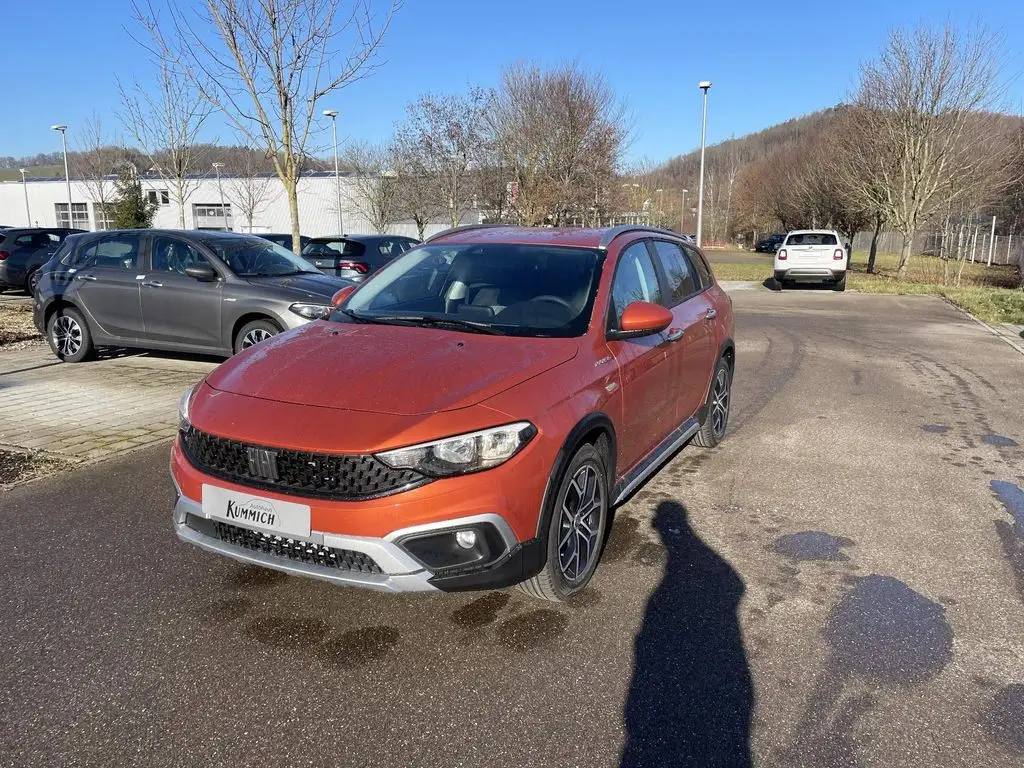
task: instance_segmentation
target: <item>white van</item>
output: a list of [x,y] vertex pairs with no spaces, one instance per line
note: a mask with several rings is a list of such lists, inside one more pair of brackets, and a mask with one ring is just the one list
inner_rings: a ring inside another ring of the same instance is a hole
[[845,291],[849,253],[838,232],[830,230],[797,230],[789,232],[774,256],[774,278],[781,288],[789,282],[817,282],[831,285],[835,291]]

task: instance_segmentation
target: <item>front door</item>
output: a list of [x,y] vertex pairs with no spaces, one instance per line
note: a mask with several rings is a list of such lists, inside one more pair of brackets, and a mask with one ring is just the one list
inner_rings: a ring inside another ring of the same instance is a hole
[[[674,427],[672,395],[674,391],[673,372],[670,353],[673,345],[667,342],[664,332],[644,337],[609,341],[608,346],[619,368],[622,384],[622,431],[618,436],[621,470],[626,471],[634,466],[660,443]],[[636,301],[662,303],[662,293],[656,270],[643,241],[628,246],[619,257],[612,287],[610,326],[614,329],[627,305]]]
[[655,240],[650,243],[666,278],[668,294],[666,304],[671,309],[674,319],[672,327],[682,330],[683,336],[675,347],[674,372],[674,421],[677,426],[695,415],[704,403],[713,362],[713,327],[707,311],[712,307],[704,295],[700,276],[679,244],[661,240]]
[[140,298],[140,286],[143,275],[139,272],[144,236],[140,233],[123,233],[102,238],[82,248],[76,256],[73,269],[73,288],[68,295],[85,313],[92,328],[108,338],[129,342],[142,339],[143,325]]
[[184,274],[188,266],[203,264],[213,266],[196,247],[182,239],[158,234],[152,239],[150,265],[141,284],[142,312],[146,338],[153,341],[185,344],[209,350],[220,350],[223,281],[201,282]]

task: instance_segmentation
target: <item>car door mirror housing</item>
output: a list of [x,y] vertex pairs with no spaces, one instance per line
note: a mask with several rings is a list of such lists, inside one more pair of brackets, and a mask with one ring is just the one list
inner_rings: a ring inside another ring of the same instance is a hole
[[354,291],[356,286],[346,286],[335,293],[332,298],[331,303],[333,307],[339,307]]
[[618,328],[608,331],[608,339],[623,339],[643,337],[661,332],[669,326],[673,319],[672,313],[666,308],[660,305],[643,301],[638,301],[629,304],[623,312]]
[[217,274],[213,267],[208,264],[195,264],[185,268],[185,274],[190,277],[201,282],[210,282],[217,279]]

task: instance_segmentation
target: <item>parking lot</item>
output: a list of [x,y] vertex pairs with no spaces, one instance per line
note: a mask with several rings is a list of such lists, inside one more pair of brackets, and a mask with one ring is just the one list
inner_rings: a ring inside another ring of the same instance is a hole
[[[80,366],[38,367],[0,375],[5,404],[24,391],[22,410],[46,407],[56,423],[87,430],[97,417],[76,418],[92,375],[130,391],[152,447],[120,446],[128,437],[82,451],[81,456],[124,455],[6,492],[0,500],[0,621],[6,630],[0,666],[0,763],[7,765],[109,765],[760,766],[1010,766],[1024,755],[1024,356],[939,298],[749,290],[736,292],[738,360],[729,438],[714,452],[687,447],[618,511],[602,564],[589,588],[570,605],[541,604],[516,591],[397,597],[347,590],[237,564],[178,543],[171,532],[167,437],[173,433],[176,395],[212,363],[178,358],[121,357]],[[0,409],[0,435],[16,435],[21,415]]]

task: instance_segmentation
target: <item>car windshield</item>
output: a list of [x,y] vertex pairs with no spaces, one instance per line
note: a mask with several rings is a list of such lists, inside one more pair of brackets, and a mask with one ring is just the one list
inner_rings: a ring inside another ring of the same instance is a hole
[[425,245],[409,251],[388,264],[352,296],[330,319],[341,322],[373,322],[423,325],[465,331],[541,337],[568,337],[581,335],[589,325],[603,254],[588,249],[535,245],[487,244],[483,245]]
[[218,256],[238,277],[271,277],[302,273],[318,273],[308,263],[298,257],[291,251],[267,240],[254,237],[219,237],[205,239],[201,241]]

